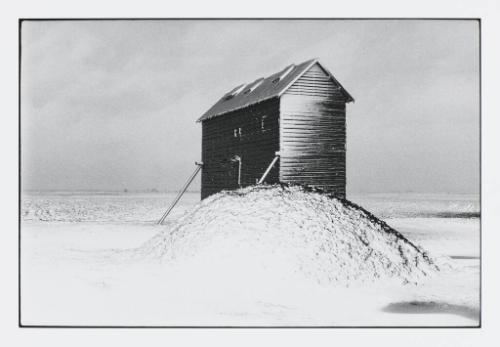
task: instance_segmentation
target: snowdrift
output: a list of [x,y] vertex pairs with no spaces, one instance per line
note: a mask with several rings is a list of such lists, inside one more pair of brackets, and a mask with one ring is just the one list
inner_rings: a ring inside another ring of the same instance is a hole
[[396,281],[403,284],[416,283],[440,270],[438,265],[419,247],[408,240],[402,235],[364,209],[346,200],[340,200],[321,192],[301,187],[275,186],[255,186],[234,191],[222,192],[205,199],[190,211],[133,252],[137,256],[159,260],[164,264],[190,264],[189,268],[204,276],[219,281],[218,276],[236,281],[273,281],[301,278],[321,284],[348,286],[355,283]]

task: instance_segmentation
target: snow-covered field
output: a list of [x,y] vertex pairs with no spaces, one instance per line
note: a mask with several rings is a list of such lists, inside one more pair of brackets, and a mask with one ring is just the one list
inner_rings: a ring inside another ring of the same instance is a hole
[[363,285],[329,286],[271,272],[254,275],[248,264],[233,264],[237,271],[227,264],[218,264],[216,258],[210,265],[215,271],[202,271],[207,265],[188,259],[175,266],[165,266],[165,262],[143,262],[124,255],[127,249],[135,249],[176,223],[199,202],[199,193],[187,193],[162,227],[155,224],[176,194],[154,193],[60,193],[27,193],[22,195],[21,228],[21,321],[27,325],[126,325],[183,326],[187,325],[266,326],[477,326],[479,321],[479,204],[477,196],[451,195],[395,194],[353,195],[348,198],[370,211],[435,257],[446,256],[452,268],[417,284],[374,283]]

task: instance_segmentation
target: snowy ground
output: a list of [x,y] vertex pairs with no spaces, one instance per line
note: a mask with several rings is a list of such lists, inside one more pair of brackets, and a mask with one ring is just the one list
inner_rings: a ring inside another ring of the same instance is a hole
[[122,262],[110,256],[109,249],[121,250],[137,247],[165,228],[199,201],[199,193],[187,193],[162,227],[154,224],[173,198],[173,194],[144,194],[66,193],[24,193],[22,200],[21,261],[21,303],[22,323],[29,325],[228,325],[288,326],[292,325],[331,326],[477,326],[479,321],[479,207],[476,196],[406,194],[350,195],[350,200],[373,212],[412,241],[422,246],[435,256],[449,256],[454,269],[417,286],[370,285],[366,287],[330,288],[290,280],[278,281],[274,278],[256,285],[240,273],[199,274],[196,270],[197,264],[188,262],[177,268],[167,268],[161,265],[138,263],[128,260]]

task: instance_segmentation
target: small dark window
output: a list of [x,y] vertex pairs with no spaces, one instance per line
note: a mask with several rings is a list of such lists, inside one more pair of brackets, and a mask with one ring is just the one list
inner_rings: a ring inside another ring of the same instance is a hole
[[267,116],[265,114],[263,117],[262,115],[261,122],[261,130],[263,133],[266,129],[265,128],[266,124],[266,120]]

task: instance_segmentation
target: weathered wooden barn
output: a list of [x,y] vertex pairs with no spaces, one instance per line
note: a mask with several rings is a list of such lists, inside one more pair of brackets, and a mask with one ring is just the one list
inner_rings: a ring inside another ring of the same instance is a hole
[[197,120],[202,123],[202,162],[201,199],[217,192],[256,184],[260,181],[267,183],[283,183],[315,186],[345,198],[346,184],[346,104],[354,100],[351,96],[334,77],[316,58],[297,65],[292,64],[281,71],[266,78],[260,78],[250,83],[238,86],[225,95]]

